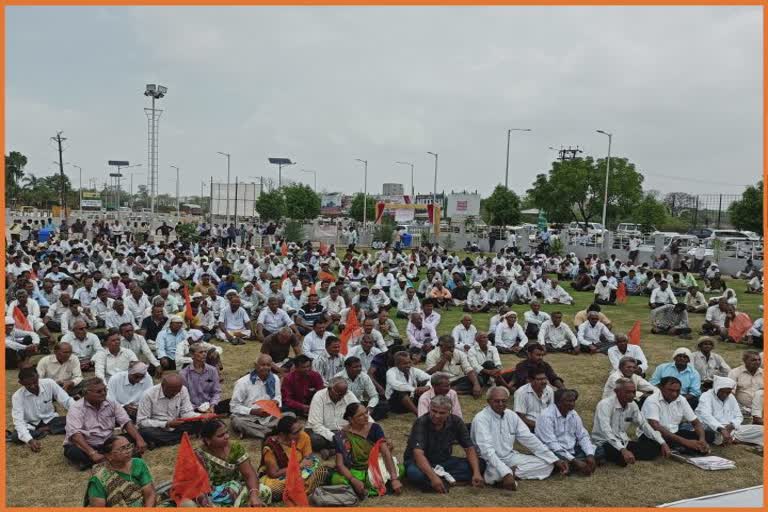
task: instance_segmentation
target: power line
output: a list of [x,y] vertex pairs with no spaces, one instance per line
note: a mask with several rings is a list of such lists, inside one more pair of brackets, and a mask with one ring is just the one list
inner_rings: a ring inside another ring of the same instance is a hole
[[733,183],[705,180],[698,178],[694,179],[681,177],[677,176],[672,176],[642,171],[641,173],[645,175],[663,178],[678,181],[692,182],[714,185],[722,186],[739,187],[746,187],[751,185],[748,185]]

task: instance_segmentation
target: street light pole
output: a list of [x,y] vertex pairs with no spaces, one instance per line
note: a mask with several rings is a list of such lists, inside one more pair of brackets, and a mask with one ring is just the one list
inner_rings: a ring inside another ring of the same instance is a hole
[[79,204],[80,202],[79,210],[79,214],[82,218],[82,203],[83,199],[82,188],[82,167],[78,165],[68,162],[65,164],[78,168],[79,172]]
[[364,194],[363,223],[363,227],[365,227],[367,219],[367,174],[368,160],[356,159],[358,161],[364,164]]
[[606,176],[605,180],[604,201],[602,213],[602,222],[603,230],[607,230],[606,219],[607,209],[608,191],[608,187],[610,171],[611,150],[612,138],[612,134],[602,130],[595,130],[599,133],[606,135],[608,138],[608,151],[606,165]]
[[426,152],[429,154],[434,156],[435,160],[434,180],[433,187],[433,205],[437,206],[436,205],[436,197],[437,183],[438,161],[438,153],[432,152]]
[[407,162],[397,161],[396,164],[407,165],[409,165],[411,169],[411,200],[415,202],[414,180],[414,164],[409,162]]
[[179,167],[174,165],[170,165],[170,167],[175,169],[176,171],[176,192],[177,214],[177,222],[179,221],[180,217],[180,211],[179,188]]
[[229,213],[230,191],[230,159],[231,155],[227,153],[221,152],[216,152],[222,155],[227,158],[227,192],[226,196],[227,200],[226,209],[226,222],[228,226],[230,220]]
[[512,131],[520,131],[529,132],[533,130],[529,129],[525,129],[513,128],[507,130],[507,146],[506,159],[505,182],[505,188],[509,188],[508,184],[509,172],[510,145],[510,139]]

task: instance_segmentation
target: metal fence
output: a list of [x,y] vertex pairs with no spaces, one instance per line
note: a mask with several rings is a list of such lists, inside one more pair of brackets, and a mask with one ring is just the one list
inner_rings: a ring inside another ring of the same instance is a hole
[[722,229],[727,228],[733,228],[728,209],[732,203],[741,199],[741,194],[705,194],[693,195],[682,193],[670,193],[665,198],[665,202],[672,216],[686,221],[691,229],[700,228]]

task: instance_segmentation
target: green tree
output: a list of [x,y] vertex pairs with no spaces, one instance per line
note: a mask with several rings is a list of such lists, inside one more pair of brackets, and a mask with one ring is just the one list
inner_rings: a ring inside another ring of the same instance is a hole
[[273,221],[277,221],[286,216],[286,206],[285,199],[281,191],[276,189],[268,192],[262,193],[256,201],[256,210],[259,214],[262,220]]
[[19,152],[11,151],[5,158],[5,172],[6,194],[6,199],[15,200],[15,195],[18,191],[20,187],[20,183],[24,175],[24,169],[28,162],[27,157]]
[[750,186],[743,192],[741,200],[733,202],[729,207],[728,210],[732,224],[738,229],[742,229],[756,232],[763,235],[763,182],[761,179],[756,186]]
[[658,200],[650,194],[646,194],[644,198],[639,202],[635,208],[633,218],[636,223],[642,225],[641,228],[644,232],[649,232],[651,226],[659,226],[664,224],[668,216],[668,212],[665,204]]
[[[553,162],[548,174],[538,174],[532,188],[527,191],[529,197],[535,206],[546,211],[550,222],[563,223],[573,220],[584,222],[599,220],[602,212],[606,171],[606,159],[600,159],[596,161],[591,157]],[[610,220],[619,218],[632,212],[637,204],[643,199],[642,184],[644,178],[626,158],[612,157],[608,190],[607,218]]]
[[302,184],[297,184],[283,187],[282,191],[285,203],[286,213],[287,217],[297,220],[309,220],[317,218],[320,214],[321,198],[309,186]]
[[[363,212],[364,196],[361,192],[354,195],[350,207],[349,216],[359,222],[363,222]],[[367,220],[371,221],[375,219],[375,199],[371,196],[367,196],[366,205],[366,210]]]
[[485,216],[484,221],[490,225],[514,225],[520,223],[520,200],[516,193],[499,184],[496,187],[491,195],[483,203]]

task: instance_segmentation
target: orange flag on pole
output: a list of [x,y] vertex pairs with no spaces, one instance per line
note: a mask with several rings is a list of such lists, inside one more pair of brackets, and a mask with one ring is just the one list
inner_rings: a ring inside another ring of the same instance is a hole
[[186,500],[193,500],[202,494],[208,493],[212,490],[208,474],[195,453],[190,442],[188,433],[184,432],[180,443],[174,472],[172,486],[170,490],[170,496],[177,506]]
[[266,412],[271,416],[277,418],[281,418],[282,414],[276,402],[272,400],[257,400],[252,404],[257,406],[261,409]]
[[281,255],[283,256],[287,256],[288,254],[288,247],[285,241],[283,241],[281,245]]
[[348,352],[348,346],[349,340],[352,336],[359,328],[359,323],[357,317],[357,313],[354,307],[351,307],[347,316],[345,327],[344,331],[340,334],[341,348],[341,353],[346,356]]
[[292,444],[286,473],[285,484],[283,495],[283,501],[286,506],[293,507],[302,506],[307,507],[309,505],[301,473],[300,464],[298,459],[295,440]]
[[17,328],[21,330],[28,331],[34,331],[28,319],[20,309],[18,306],[15,306],[13,312],[13,317],[15,321]]
[[189,322],[194,318],[194,314],[192,310],[191,302],[188,289],[188,286],[185,282],[184,288],[185,310],[185,317]]
[[633,326],[627,334],[628,339],[630,344],[635,345],[640,345],[641,342],[640,337],[640,320],[634,322]]
[[616,294],[617,301],[621,304],[625,304],[627,301],[627,292],[625,284],[621,282],[618,287]]
[[[386,486],[381,471],[379,461],[379,457],[381,445],[386,439],[381,437],[374,445],[370,452],[368,460],[368,472],[371,483],[377,491],[379,496],[382,496],[386,494]],[[391,478],[396,478],[398,475],[391,475]]]

